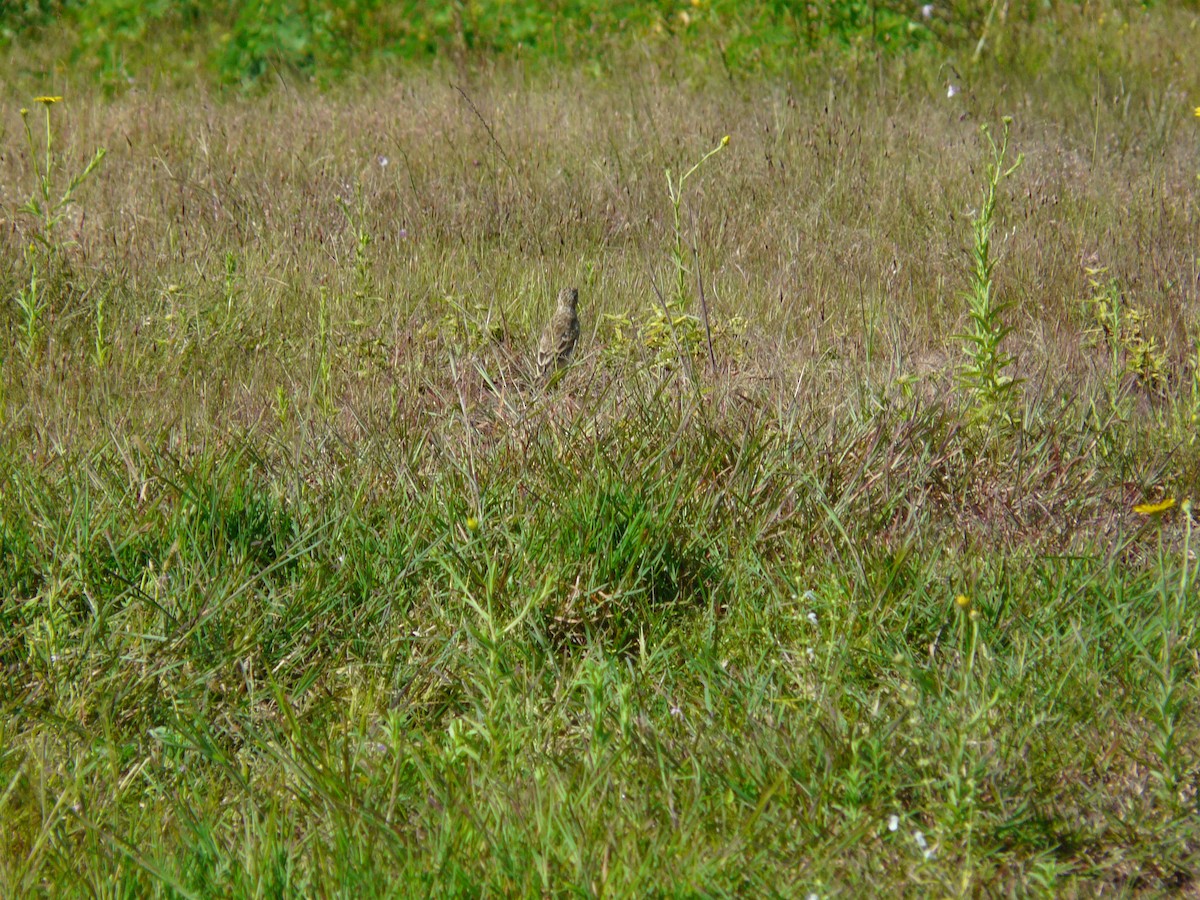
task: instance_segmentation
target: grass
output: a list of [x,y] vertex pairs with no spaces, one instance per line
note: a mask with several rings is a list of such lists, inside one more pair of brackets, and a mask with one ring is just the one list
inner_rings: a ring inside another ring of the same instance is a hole
[[[1021,66],[942,67],[909,57],[779,78],[680,75],[658,56],[616,76],[527,70],[492,58],[321,89],[294,80],[250,97],[203,86],[106,95],[69,80],[16,76],[5,86],[0,189],[0,894],[136,895],[994,895],[1189,894],[1197,889],[1196,427],[1198,304],[1196,73],[1185,64],[1190,12],[1158,7],[1114,24],[1065,9],[1056,21],[1071,40],[1028,44]],[[24,353],[33,218],[18,211],[37,187],[17,111],[51,92],[56,169],[71,174],[108,151],[63,212],[36,276],[37,352]],[[559,286],[579,285],[584,327],[575,362],[548,391],[533,381],[531,354]],[[973,291],[987,289],[989,352],[1005,362],[1005,418],[990,429],[962,375]],[[1001,114],[1012,114],[1007,152],[1024,163],[993,188],[985,285],[973,263],[976,223]],[[682,172],[731,135],[673,203],[662,173]],[[662,311],[682,291],[688,323]],[[705,303],[713,344],[693,326]]]

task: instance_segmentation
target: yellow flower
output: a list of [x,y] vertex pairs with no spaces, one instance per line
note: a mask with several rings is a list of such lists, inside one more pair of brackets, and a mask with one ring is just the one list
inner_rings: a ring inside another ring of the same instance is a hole
[[730,141],[730,135],[725,135],[721,141],[721,146],[723,147],[728,145]]
[[956,595],[955,601],[956,605],[961,609],[965,610],[969,608],[971,604],[970,598],[962,594]]
[[477,532],[479,529],[479,523],[476,517],[468,517],[466,520],[465,525],[468,532],[473,533]]
[[1200,106],[1197,106],[1194,110],[1194,115],[1198,118],[1200,118]]
[[41,103],[48,106],[62,101],[62,96],[40,96],[34,98],[34,102]]
[[1133,507],[1133,511],[1138,514],[1148,516],[1164,512],[1174,507],[1177,502],[1175,498],[1168,498],[1156,503],[1144,503]]

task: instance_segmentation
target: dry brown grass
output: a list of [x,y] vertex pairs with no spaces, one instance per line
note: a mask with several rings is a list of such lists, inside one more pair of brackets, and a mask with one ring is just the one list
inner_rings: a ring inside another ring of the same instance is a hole
[[[1080,123],[1094,112],[1060,97],[999,90],[982,99],[888,83],[880,90],[710,84],[696,91],[662,76],[631,80],[624,90],[576,76],[528,86],[513,72],[452,84],[426,77],[327,94],[295,89],[249,100],[134,92],[110,104],[75,94],[55,114],[65,160],[78,162],[97,144],[110,149],[102,171],[87,189],[73,232],[78,304],[108,291],[116,367],[137,366],[138,392],[180,391],[171,411],[204,405],[201,421],[257,420],[279,385],[291,391],[310,378],[318,288],[330,292],[340,390],[360,405],[380,406],[389,389],[441,368],[438,323],[460,306],[471,320],[496,322],[515,351],[522,351],[552,300],[551,285],[581,282],[587,298],[591,350],[609,339],[603,316],[642,311],[655,304],[650,272],[662,273],[669,228],[663,169],[686,167],[728,132],[731,149],[703,171],[686,203],[717,316],[741,315],[750,322],[746,349],[722,348],[723,365],[770,376],[832,358],[861,369],[867,347],[897,375],[942,367],[956,358],[970,211],[980,190],[979,107],[1015,113],[1014,146],[1027,160],[1002,204],[998,231],[1000,291],[1013,302],[1014,345],[1025,377],[1053,376],[1084,392],[1096,360],[1081,347],[1086,266],[1104,265],[1148,314],[1154,335],[1177,366],[1185,359],[1197,314],[1195,160],[1181,104],[1156,147],[1143,139],[1145,114],[1103,111],[1099,144]],[[354,235],[338,199],[354,204],[359,189],[369,246],[370,297],[354,297]],[[23,198],[30,176],[17,129],[8,130],[0,173],[6,210]],[[78,350],[66,326],[80,310],[61,310],[46,366],[27,388],[65,367]],[[25,236],[18,217],[3,229],[10,287]],[[217,368],[224,382],[201,398],[180,374]],[[237,259],[237,297],[224,316],[225,255]],[[433,354],[432,365],[412,365],[412,352]]]

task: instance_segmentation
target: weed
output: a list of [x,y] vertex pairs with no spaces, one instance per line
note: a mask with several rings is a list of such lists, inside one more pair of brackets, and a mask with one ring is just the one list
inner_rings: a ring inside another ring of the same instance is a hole
[[[1163,808],[1175,815],[1188,816],[1187,804],[1183,799],[1184,781],[1188,763],[1179,744],[1186,690],[1183,681],[1187,676],[1187,664],[1179,658],[1180,647],[1186,644],[1185,632],[1191,629],[1187,597],[1194,595],[1197,574],[1192,545],[1192,502],[1189,498],[1182,503],[1180,513],[1185,523],[1177,577],[1171,578],[1171,568],[1164,559],[1160,564],[1161,576],[1156,586],[1160,606],[1145,633],[1136,637],[1143,650],[1143,661],[1149,681],[1153,686],[1147,697],[1148,705],[1147,714],[1155,730],[1150,744],[1156,757],[1152,772]],[[1161,553],[1161,524],[1163,516],[1175,505],[1163,503],[1147,515],[1158,521]]]
[[224,295],[227,318],[232,317],[234,305],[238,295],[238,255],[231,250],[226,252],[224,262]]
[[999,185],[1023,163],[1023,154],[1005,168],[1011,119],[1005,116],[1000,143],[996,143],[986,125],[981,128],[990,152],[987,163],[984,199],[980,207],[971,217],[973,241],[971,251],[972,266],[966,298],[969,330],[960,336],[967,361],[958,371],[959,382],[966,390],[972,421],[978,424],[998,422],[1012,424],[1012,407],[1019,381],[1005,372],[1015,359],[1003,349],[1003,342],[1012,329],[1003,316],[1012,307],[998,298],[993,276],[995,264],[991,242]]
[[1103,343],[1110,354],[1109,377],[1110,393],[1115,394],[1125,375],[1133,375],[1146,389],[1161,390],[1166,384],[1166,356],[1158,347],[1154,338],[1145,335],[1146,314],[1140,309],[1128,303],[1117,279],[1101,281],[1100,277],[1106,271],[1102,268],[1088,268],[1088,281],[1094,292],[1088,303],[1093,325],[1090,336]]
[[689,268],[685,255],[685,239],[681,213],[685,186],[689,178],[696,174],[705,163],[728,146],[730,139],[727,134],[714,148],[710,150],[696,163],[675,180],[669,167],[665,172],[668,195],[672,216],[672,237],[671,258],[674,275],[674,291],[671,298],[678,308],[685,309],[691,304],[687,285]]
[[29,120],[29,109],[21,108],[21,114],[28,158],[34,177],[34,188],[29,199],[17,209],[34,220],[30,243],[24,249],[24,261],[29,277],[13,298],[19,312],[23,354],[27,359],[32,357],[40,343],[46,326],[45,318],[52,305],[52,293],[57,291],[66,262],[65,252],[74,243],[60,235],[60,227],[74,202],[76,190],[94,173],[107,152],[102,148],[97,150],[83,169],[67,179],[65,187],[61,186],[50,111],[63,98],[56,96],[43,96],[35,99],[43,106],[45,126],[44,146],[40,154]]
[[361,183],[355,186],[355,207],[351,208],[348,200],[339,197],[338,202],[349,226],[351,227],[354,240],[354,268],[353,273],[355,297],[360,300],[367,298],[371,291],[371,272],[369,252],[372,237],[366,223],[366,212]]
[[[730,139],[728,134],[696,163],[676,178],[669,167],[665,172],[672,227],[669,255],[673,277],[670,291],[665,294],[656,283],[653,287],[659,303],[653,304],[638,318],[622,315],[607,314],[608,319],[618,327],[617,340],[609,352],[620,357],[632,341],[640,343],[652,353],[655,367],[668,367],[672,360],[689,361],[706,348],[711,372],[716,368],[714,337],[738,336],[745,327],[745,320],[739,317],[715,323],[711,317],[700,269],[699,249],[693,239],[689,248],[682,217],[685,185],[706,162],[728,146]],[[692,277],[697,282],[694,296],[688,286]],[[698,304],[701,314],[698,318],[691,310]]]
[[321,409],[327,417],[332,414],[334,408],[333,387],[333,366],[332,327],[328,294],[327,288],[323,284],[318,291],[317,328],[316,342],[317,364],[312,393],[317,408]]
[[274,408],[277,424],[282,428],[286,427],[289,423],[291,406],[291,397],[282,386],[277,386],[275,390]]
[[47,293],[44,284],[39,281],[39,273],[42,257],[31,244],[25,251],[25,261],[29,272],[28,281],[13,298],[20,315],[21,351],[26,359],[32,358],[40,344],[44,328],[43,319],[48,307]]
[[106,330],[105,309],[105,296],[100,296],[97,301],[94,314],[94,338],[92,358],[94,364],[98,369],[102,369],[107,365],[111,352],[111,348]]
[[[687,181],[707,160],[718,153],[728,145],[730,138],[726,134],[718,144],[676,180],[672,180],[672,174],[669,167],[665,172],[672,213],[673,246],[671,256],[675,278],[675,289],[671,300],[663,304],[663,316],[671,331],[678,335],[677,329],[690,324],[690,320],[677,313],[684,313],[690,306],[686,285],[688,267],[684,254],[684,234],[681,215],[684,188]],[[700,269],[698,249],[693,245],[694,275],[697,281],[697,291],[701,308],[704,335],[711,369],[715,371],[716,362],[713,347],[712,327]],[[688,328],[675,338],[690,350],[695,343],[694,328]]]
[[1193,345],[1192,354],[1189,363],[1189,376],[1187,380],[1188,394],[1184,402],[1181,406],[1181,414],[1180,431],[1187,436],[1187,444],[1193,445],[1200,440],[1200,338],[1196,338]]
[[[39,154],[29,121],[29,110],[22,108],[21,113],[30,164],[33,170],[35,187],[30,197],[18,210],[34,218],[37,223],[31,237],[48,253],[58,257],[70,243],[58,236],[58,230],[74,200],[75,191],[92,175],[106,155],[104,147],[97,149],[90,160],[80,172],[68,177],[65,187],[59,188],[61,177],[57,170],[51,121],[51,107],[62,101],[61,97],[42,96],[35,99],[44,107],[45,133],[43,153]],[[39,155],[44,158],[39,163]]]

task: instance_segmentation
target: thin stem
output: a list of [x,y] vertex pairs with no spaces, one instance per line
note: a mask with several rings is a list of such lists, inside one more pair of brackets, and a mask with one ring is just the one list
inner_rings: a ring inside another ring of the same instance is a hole
[[49,228],[51,184],[50,186],[52,151],[52,133],[50,117],[50,106],[45,105],[46,141],[45,166],[43,181],[43,196],[46,204],[44,215],[46,219],[47,233]]

